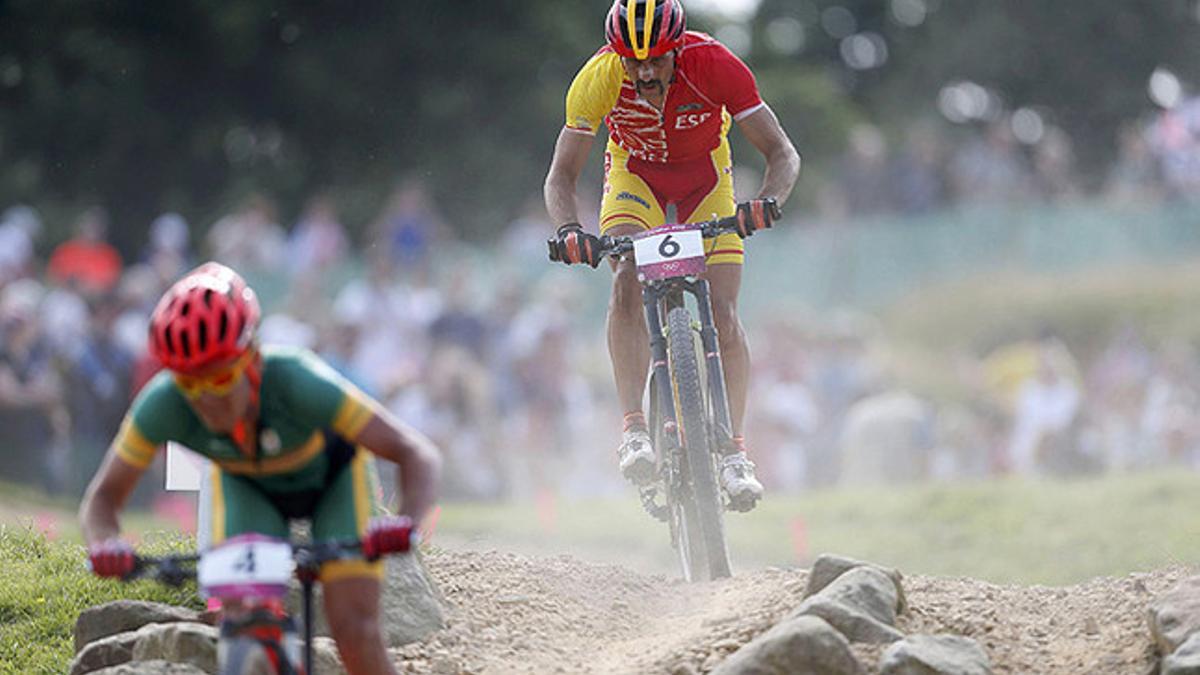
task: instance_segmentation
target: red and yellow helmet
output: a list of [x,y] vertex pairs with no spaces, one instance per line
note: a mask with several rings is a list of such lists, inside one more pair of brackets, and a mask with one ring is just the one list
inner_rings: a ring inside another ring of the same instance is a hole
[[210,365],[243,355],[253,345],[260,316],[260,307],[255,293],[235,271],[220,263],[208,262],[191,271],[175,283],[160,300],[151,316],[149,330],[149,347],[152,353],[167,369],[180,373],[195,373]]
[[621,56],[642,60],[659,56],[682,46],[686,27],[685,14],[680,0],[615,0],[606,18],[605,31],[608,44]]

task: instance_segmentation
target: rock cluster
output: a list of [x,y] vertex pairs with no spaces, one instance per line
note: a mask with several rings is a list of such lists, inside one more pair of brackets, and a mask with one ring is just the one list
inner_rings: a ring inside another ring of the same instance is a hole
[[714,675],[861,675],[868,671],[851,650],[851,643],[891,644],[881,656],[878,671],[883,675],[986,675],[991,672],[988,656],[978,643],[968,638],[949,635],[905,635],[896,628],[897,615],[905,611],[906,602],[900,573],[896,570],[837,556],[822,556],[814,563],[801,604],[768,631],[741,647],[712,671]]
[[[217,629],[212,615],[157,603],[120,600],[84,610],[77,621],[74,634],[76,654],[70,665],[69,675],[191,675],[217,672]],[[381,598],[383,621],[389,646],[395,647],[419,640],[444,626],[441,596],[427,574],[419,556],[397,556],[388,559],[388,575]],[[344,671],[319,609],[319,599],[314,605],[314,671],[322,673],[340,673]]]

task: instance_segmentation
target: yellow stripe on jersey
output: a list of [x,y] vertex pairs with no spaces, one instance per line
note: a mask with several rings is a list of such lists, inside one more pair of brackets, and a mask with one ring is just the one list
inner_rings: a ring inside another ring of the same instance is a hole
[[356,388],[351,386],[346,388],[345,397],[334,418],[332,425],[333,430],[348,440],[355,440],[374,414],[376,414],[376,403]]
[[112,445],[118,456],[134,467],[144,469],[150,466],[157,452],[158,446],[146,438],[136,426],[131,416],[127,415],[124,419],[114,440]]
[[300,448],[283,455],[255,460],[247,459],[212,459],[221,469],[231,474],[260,476],[287,473],[301,468],[325,449],[325,437],[321,431],[315,431]]
[[599,129],[604,119],[617,103],[625,76],[619,55],[614,52],[606,51],[594,54],[576,75],[568,91],[566,99],[566,128],[594,135]]

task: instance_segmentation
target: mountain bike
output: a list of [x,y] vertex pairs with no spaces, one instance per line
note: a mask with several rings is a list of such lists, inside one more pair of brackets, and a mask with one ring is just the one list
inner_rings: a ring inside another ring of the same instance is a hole
[[[733,445],[731,419],[707,280],[699,278],[706,268],[703,239],[738,230],[735,216],[694,224],[669,224],[631,236],[600,236],[600,256],[615,256],[633,252],[649,332],[652,359],[647,420],[659,463],[657,479],[638,490],[642,505],[651,516],[669,524],[671,541],[687,581],[730,577],[731,569],[724,527],[725,502],[717,481],[719,461],[726,450]],[[550,259],[556,261],[562,259],[554,240],[550,240]],[[692,296],[695,315],[685,300]]]
[[[312,624],[313,589],[321,566],[324,562],[360,556],[361,540],[330,540],[312,543],[297,543],[257,534],[246,534],[233,537],[200,554],[175,554],[157,557],[137,556],[133,572],[122,581],[146,578],[175,587],[196,579],[203,595],[220,600],[221,608],[218,648],[218,674],[223,675],[244,675],[270,673],[281,675],[313,675]],[[303,640],[297,635],[296,624],[286,606],[289,583],[294,576],[301,583]]]

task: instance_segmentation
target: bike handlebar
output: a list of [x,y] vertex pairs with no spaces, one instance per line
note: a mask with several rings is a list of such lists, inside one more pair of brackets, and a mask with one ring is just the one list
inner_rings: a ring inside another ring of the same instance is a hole
[[[603,235],[599,237],[600,245],[597,257],[612,256],[618,256],[633,250],[633,237],[626,235],[619,236]],[[717,218],[698,224],[703,237],[712,238],[724,233],[738,232],[737,219],[736,214],[722,218]],[[554,262],[561,262],[562,258],[557,243],[557,239],[547,239],[550,260]]]
[[[177,587],[196,577],[197,571],[195,566],[202,556],[198,552],[189,554],[171,554],[160,556],[135,556],[133,572],[120,580],[128,582],[141,578],[148,578],[173,587]],[[335,539],[309,543],[291,543],[297,573],[314,572],[324,563],[343,558],[352,553],[361,552],[362,544],[361,539]]]

